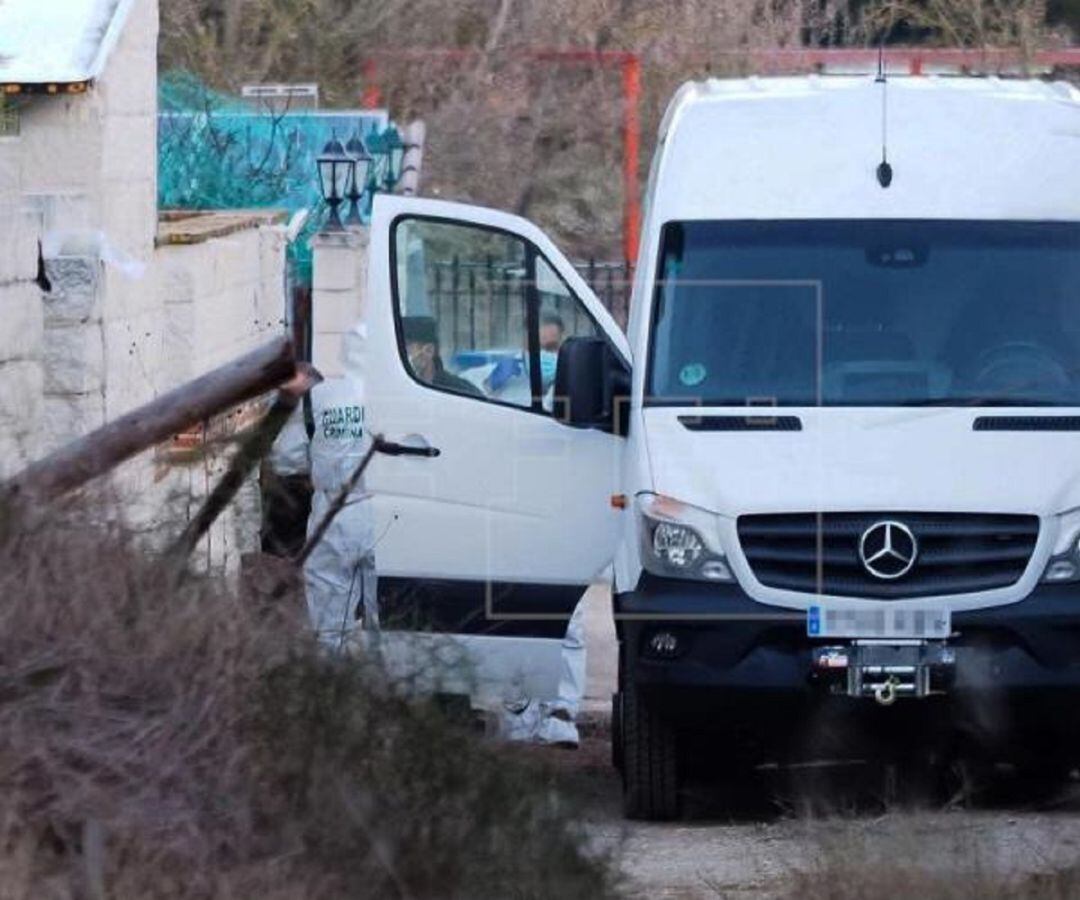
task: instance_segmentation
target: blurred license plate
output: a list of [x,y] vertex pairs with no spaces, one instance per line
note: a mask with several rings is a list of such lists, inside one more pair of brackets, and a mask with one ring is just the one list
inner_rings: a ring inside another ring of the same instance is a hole
[[807,632],[810,637],[945,639],[951,634],[951,616],[949,610],[933,609],[901,609],[889,608],[882,603],[871,606],[853,606],[835,607],[810,606],[807,617]]

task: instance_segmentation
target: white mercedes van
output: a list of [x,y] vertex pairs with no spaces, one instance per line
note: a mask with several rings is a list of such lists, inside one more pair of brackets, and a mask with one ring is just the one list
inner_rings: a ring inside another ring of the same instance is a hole
[[428,199],[381,196],[375,200],[367,290],[369,421],[415,454],[376,462],[370,481],[380,516],[378,556],[385,619],[432,631],[480,635],[486,657],[512,664],[542,645],[556,648],[572,609],[589,583],[611,583],[620,655],[612,739],[630,816],[665,818],[678,813],[685,750],[703,733],[718,736],[711,760],[726,771],[801,755],[800,736],[826,708],[918,740],[940,740],[987,755],[1065,772],[1080,756],[1080,94],[1063,84],[966,78],[809,77],[711,81],[684,86],[664,118],[647,189],[645,220],[627,333],[623,333],[571,264],[536,226],[506,213]]

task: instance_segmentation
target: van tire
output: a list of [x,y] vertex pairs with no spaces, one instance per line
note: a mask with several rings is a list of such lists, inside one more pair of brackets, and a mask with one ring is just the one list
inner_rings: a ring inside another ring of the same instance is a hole
[[627,818],[658,821],[674,819],[679,815],[680,797],[676,731],[668,722],[654,712],[640,696],[632,683],[626,683],[621,694],[621,733],[624,812]]
[[610,735],[611,747],[611,763],[614,769],[621,774],[623,770],[623,703],[621,691],[612,694]]

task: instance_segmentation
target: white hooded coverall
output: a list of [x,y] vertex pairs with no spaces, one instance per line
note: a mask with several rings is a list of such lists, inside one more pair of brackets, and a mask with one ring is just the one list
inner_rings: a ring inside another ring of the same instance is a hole
[[586,685],[586,649],[584,619],[584,600],[580,600],[576,606],[562,641],[557,696],[553,699],[541,700],[527,696],[520,684],[510,685],[504,700],[499,722],[499,732],[510,741],[537,742],[572,747],[580,745],[576,720]]
[[[272,450],[271,465],[278,475],[310,474],[314,490],[307,532],[311,536],[369,448],[374,431],[366,416],[362,353],[367,329],[357,324],[344,338],[345,376],[320,383],[310,394],[310,417],[299,408],[282,431]],[[368,628],[378,627],[377,586],[374,555],[375,538],[372,505],[362,478],[308,559],[304,571],[307,605],[311,622],[320,642],[334,652],[348,646],[361,617]],[[579,736],[574,722],[585,685],[585,648],[582,603],[577,605],[562,642],[561,670],[556,698],[544,701],[516,695],[505,700],[501,730],[508,739],[577,746]]]
[[[324,381],[312,390],[307,412],[301,407],[282,431],[273,449],[272,464],[278,474],[309,474],[314,488],[307,532],[311,537],[371,446],[373,435],[366,414],[360,351],[366,335],[363,325],[357,325],[344,336],[345,376]],[[377,626],[374,514],[362,477],[303,565],[307,606],[311,623],[320,642],[329,649],[339,651],[348,645],[350,636],[363,619],[367,628]]]

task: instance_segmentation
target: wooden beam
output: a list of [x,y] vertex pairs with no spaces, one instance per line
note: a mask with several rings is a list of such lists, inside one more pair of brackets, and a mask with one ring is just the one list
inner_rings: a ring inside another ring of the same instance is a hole
[[263,419],[244,440],[231,459],[228,469],[174,544],[170,554],[178,575],[182,571],[187,559],[213,523],[233,499],[259,461],[268,455],[275,440],[304,395],[323,379],[310,364],[300,363],[295,376],[280,388],[274,403]]
[[292,342],[286,338],[280,338],[169,392],[61,448],[0,485],[0,498],[7,502],[22,505],[49,502],[107,472],[121,463],[192,425],[269,391],[294,378],[297,368]]

